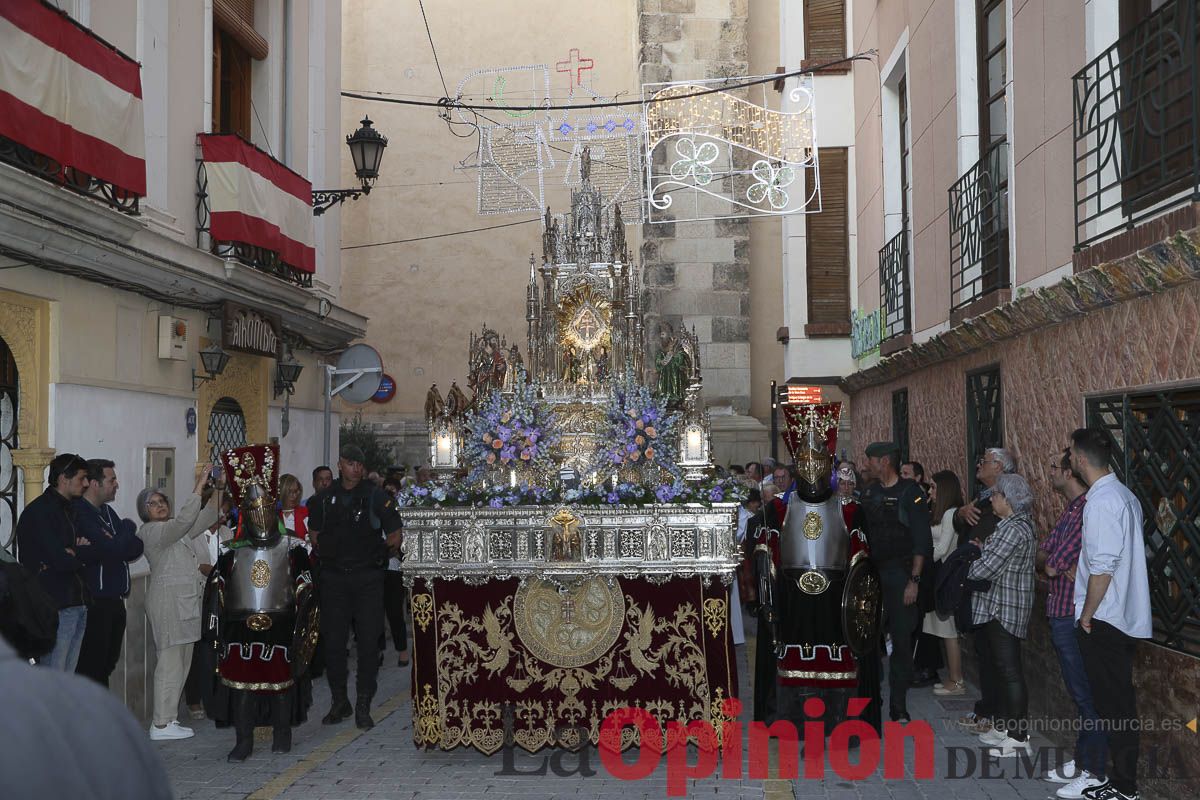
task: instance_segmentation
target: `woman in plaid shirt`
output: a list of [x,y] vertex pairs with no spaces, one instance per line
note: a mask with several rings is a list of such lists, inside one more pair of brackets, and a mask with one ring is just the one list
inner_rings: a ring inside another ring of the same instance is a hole
[[980,635],[988,636],[993,662],[980,664],[981,681],[992,681],[999,701],[999,715],[993,730],[979,736],[991,748],[988,753],[995,757],[1011,757],[1020,752],[1031,752],[1027,731],[1028,695],[1021,659],[1021,641],[1026,638],[1034,596],[1034,558],[1036,542],[1031,515],[1033,496],[1027,481],[1017,474],[1003,474],[997,478],[991,504],[1000,521],[995,531],[981,546],[981,557],[970,566],[968,578],[992,582],[988,591],[974,593],[972,601],[972,621]]

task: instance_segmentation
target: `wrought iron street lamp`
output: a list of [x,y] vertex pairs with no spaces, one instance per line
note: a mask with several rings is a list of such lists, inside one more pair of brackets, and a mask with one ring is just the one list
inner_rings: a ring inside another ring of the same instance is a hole
[[222,374],[230,359],[230,355],[223,350],[219,344],[215,343],[199,351],[199,356],[206,375],[198,375],[194,369],[192,374],[193,384],[193,392],[201,384],[217,377]]
[[294,387],[303,369],[303,365],[295,359],[290,352],[286,359],[277,362],[274,392],[276,398],[285,393],[290,394],[294,391]]
[[364,194],[369,194],[372,186],[379,174],[379,168],[388,139],[373,128],[371,119],[364,117],[360,128],[351,135],[346,137],[346,143],[350,149],[356,176],[361,182],[361,189],[323,190],[314,189],[312,195],[314,216],[320,216],[328,209],[349,199],[355,199]]

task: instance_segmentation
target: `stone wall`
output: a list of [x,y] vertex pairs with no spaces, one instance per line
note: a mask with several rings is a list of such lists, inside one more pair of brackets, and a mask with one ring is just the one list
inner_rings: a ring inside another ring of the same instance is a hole
[[[1037,498],[1036,527],[1040,537],[1047,533],[1064,505],[1050,487],[1044,467],[1067,442],[1069,433],[1084,423],[1084,394],[1176,381],[1200,381],[1200,282],[1190,281],[1168,290],[1102,307],[1056,325],[1047,326],[855,392],[852,404],[855,430],[859,441],[891,438],[891,391],[908,387],[911,452],[930,471],[949,468],[966,478],[966,372],[999,363],[1002,383],[1005,444],[1016,452],[1020,472],[1029,479]],[[1192,720],[1200,706],[1200,660],[1148,643],[1140,647],[1135,668],[1140,717],[1155,720]],[[1076,711],[1062,686],[1059,668],[1044,618],[1044,588],[1038,595],[1024,659],[1032,716],[1047,719],[1072,719]],[[1143,797],[1179,796],[1180,773],[1200,781],[1200,754],[1191,731],[1143,733],[1141,768],[1148,773]],[[1195,248],[1178,241],[1173,257],[1199,265]],[[1073,734],[1047,733],[1048,737],[1067,748],[1073,746]],[[1162,780],[1167,769],[1175,782]]]
[[[651,314],[676,326],[694,327],[700,343],[704,380],[704,397],[708,405],[731,406],[739,414],[749,413],[751,390],[750,353],[750,230],[748,220],[720,220],[716,221],[644,224],[641,259],[645,267]],[[640,75],[644,82],[745,76],[749,68],[748,0],[639,0]]]

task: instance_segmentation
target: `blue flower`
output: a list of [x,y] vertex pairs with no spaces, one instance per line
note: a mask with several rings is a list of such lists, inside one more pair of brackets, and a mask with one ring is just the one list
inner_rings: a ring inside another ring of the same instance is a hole
[[426,488],[419,486],[413,487],[413,494],[418,497],[424,497],[429,495],[430,491]]
[[487,502],[489,506],[494,509],[501,509],[504,505],[504,500],[501,496],[497,496],[492,498]]
[[578,500],[582,495],[581,489],[573,488],[567,490],[564,494],[564,500],[571,502]]
[[655,491],[655,495],[659,502],[664,503],[669,503],[676,495],[675,488],[668,484],[661,484]]
[[605,502],[609,504],[617,504],[620,502],[620,498],[617,492],[613,491],[609,491],[605,496]]
[[440,503],[445,501],[447,497],[447,494],[444,488],[438,486],[433,489],[431,493],[434,500]]
[[718,485],[712,487],[709,493],[709,499],[713,502],[722,502],[724,498],[724,490],[722,486]]

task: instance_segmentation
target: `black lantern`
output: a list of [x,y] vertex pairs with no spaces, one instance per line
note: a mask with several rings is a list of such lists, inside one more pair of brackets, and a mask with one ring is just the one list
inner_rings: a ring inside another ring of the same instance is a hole
[[372,127],[372,121],[365,116],[361,122],[362,126],[352,135],[346,137],[346,142],[350,149],[356,176],[362,183],[364,192],[369,193],[370,187],[378,177],[380,162],[388,142],[387,138]]
[[361,189],[329,190],[314,189],[312,194],[314,216],[320,216],[328,209],[349,199],[358,199],[361,195],[370,193],[373,184],[377,178],[384,150],[388,142],[387,138],[372,127],[373,123],[369,118],[364,117],[360,128],[351,135],[346,137],[346,143],[350,149],[356,177],[361,181]]
[[299,362],[290,353],[286,359],[277,362],[275,385],[275,398],[285,393],[291,394],[304,366]]
[[199,356],[206,375],[201,377],[193,369],[193,391],[201,384],[215,378],[221,374],[227,365],[230,358],[229,354],[224,351],[219,344],[215,343],[199,351]]

